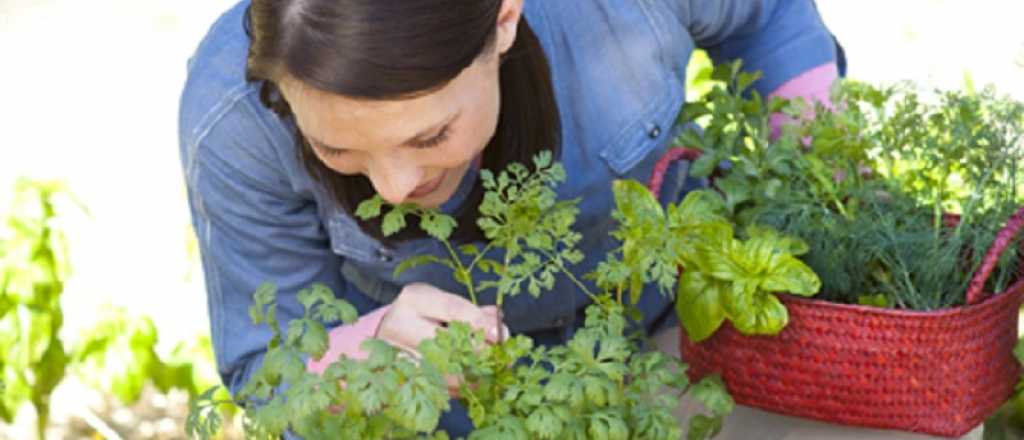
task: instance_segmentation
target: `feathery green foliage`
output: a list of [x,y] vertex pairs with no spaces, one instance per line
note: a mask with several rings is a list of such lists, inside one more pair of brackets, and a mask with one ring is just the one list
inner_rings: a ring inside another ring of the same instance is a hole
[[[401,263],[396,272],[421,264],[439,264],[452,270],[454,278],[466,287],[474,303],[479,292],[495,288],[499,306],[504,298],[526,292],[536,296],[553,286],[556,275],[569,277],[595,301],[587,310],[585,324],[566,345],[552,348],[534,346],[532,340],[520,334],[491,345],[467,324],[455,322],[420,344],[416,359],[380,340],[367,340],[363,347],[371,354],[365,362],[344,358],[332,363],[321,376],[306,371],[302,358],[322,356],[327,346],[327,334],[321,322],[339,318],[346,323],[355,319],[355,310],[320,285],[298,294],[306,314],[288,325],[285,335],[278,330],[274,288],[268,284],[258,290],[250,315],[255,323],[269,325],[274,332],[262,366],[233,401],[246,407],[247,436],[258,438],[275,437],[288,429],[306,438],[350,438],[381,439],[448,438],[436,429],[441,413],[450,407],[445,376],[461,377],[460,398],[477,428],[468,439],[680,439],[684,434],[673,412],[681,395],[691,390],[710,412],[692,419],[688,438],[705,439],[715,434],[734,405],[720,380],[713,377],[690,385],[681,361],[656,351],[643,352],[627,335],[627,305],[611,291],[595,295],[568,268],[584,257],[576,247],[582,237],[572,229],[577,214],[576,201],[558,201],[553,187],[565,179],[564,169],[546,153],[535,158],[532,169],[518,163],[497,175],[481,172],[485,190],[479,223],[488,241],[482,251],[473,246],[454,247],[448,240],[455,226],[453,219],[435,211],[412,205],[389,206],[377,196],[360,205],[356,214],[364,218],[383,216],[385,234],[399,232],[408,218],[419,218],[419,226],[444,245],[449,258],[421,257]],[[220,419],[208,409],[225,402],[206,395],[194,402],[186,430],[191,437],[209,438],[219,430]],[[631,198],[622,193],[616,215],[622,225],[615,235],[631,246],[654,230],[631,229],[634,223],[646,221],[630,207]],[[675,265],[636,263],[637,253],[630,248],[625,278],[666,283]],[[470,276],[477,267],[495,275],[495,279],[477,283]],[[491,248],[504,250],[500,262],[489,257]],[[653,198],[644,191],[637,203],[648,204]],[[635,186],[617,182],[617,191]]]

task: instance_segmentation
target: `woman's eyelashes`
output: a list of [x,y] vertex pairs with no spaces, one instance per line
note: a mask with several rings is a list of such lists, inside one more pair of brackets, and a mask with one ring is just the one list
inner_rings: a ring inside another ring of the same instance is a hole
[[338,156],[346,152],[346,150],[333,148],[334,147],[328,147],[318,142],[308,138],[305,141],[308,146],[320,153],[321,156],[327,157],[331,157]]
[[[425,140],[410,142],[409,146],[416,149],[427,149],[439,146],[449,139],[451,132],[451,125],[446,125],[439,133],[431,138]],[[340,156],[349,150],[339,149],[322,145],[313,141],[308,141],[310,145],[318,151],[325,157],[333,157]]]
[[437,135],[429,139],[422,141],[418,141],[411,144],[412,147],[420,149],[423,149],[435,147],[445,142],[449,138],[450,134],[450,125],[446,125]]

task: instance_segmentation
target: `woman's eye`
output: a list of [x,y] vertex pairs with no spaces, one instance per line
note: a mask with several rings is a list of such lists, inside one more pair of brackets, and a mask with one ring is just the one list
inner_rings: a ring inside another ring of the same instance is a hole
[[420,142],[415,143],[413,146],[416,148],[423,149],[435,147],[443,143],[449,138],[450,134],[450,126],[445,126],[439,134],[430,139]]
[[342,155],[346,151],[327,147],[321,145],[313,142],[308,142],[310,146],[311,146],[320,153],[321,156],[328,157],[334,157]]

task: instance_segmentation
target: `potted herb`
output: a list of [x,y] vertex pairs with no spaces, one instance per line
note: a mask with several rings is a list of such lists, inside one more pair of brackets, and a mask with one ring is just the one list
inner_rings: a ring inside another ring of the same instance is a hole
[[[241,392],[228,401],[212,399],[212,390],[193,403],[187,430],[190,435],[209,439],[221,426],[215,407],[225,403],[245,406],[246,435],[258,438],[277,437],[288,429],[306,438],[364,438],[368,439],[447,438],[446,433],[436,431],[439,418],[450,402],[444,375],[461,375],[460,398],[477,428],[469,439],[680,439],[683,433],[672,411],[683,393],[689,392],[711,412],[689,420],[688,439],[703,439],[715,435],[733,404],[717,376],[691,384],[680,361],[657,351],[642,351],[626,333],[631,305],[623,303],[622,291],[654,279],[666,287],[675,282],[676,270],[666,261],[649,261],[638,255],[636,244],[651,239],[649,226],[686,228],[695,224],[689,214],[715,215],[696,198],[669,208],[668,218],[638,182],[616,182],[617,217],[622,225],[615,233],[625,244],[592,275],[602,291],[593,293],[567,269],[583,257],[574,247],[582,237],[571,229],[577,213],[576,201],[558,201],[552,187],[565,178],[563,169],[547,154],[536,158],[532,168],[517,164],[497,175],[481,172],[485,190],[479,225],[489,240],[482,249],[470,245],[456,246],[448,241],[456,222],[438,212],[411,205],[388,206],[378,197],[362,203],[357,214],[365,218],[381,216],[384,233],[392,234],[405,227],[406,217],[418,218],[420,227],[445,245],[448,257],[424,256],[403,262],[396,271],[423,264],[439,264],[450,269],[475,303],[478,292],[495,288],[499,307],[505,298],[525,292],[538,296],[553,285],[555,276],[567,276],[592,297],[584,325],[566,345],[552,348],[537,346],[526,336],[513,336],[493,345],[485,345],[483,335],[457,322],[420,344],[416,360],[378,339],[363,344],[370,357],[363,361],[343,358],[329,366],[321,376],[306,371],[302,356],[321,357],[327,349],[327,333],[322,322],[355,320],[356,310],[321,285],[299,292],[306,316],[289,323],[283,333],[275,316],[274,289],[268,284],[256,292],[251,314],[254,322],[269,325],[274,331],[263,365]],[[473,280],[470,275],[478,267],[495,276],[486,280]],[[722,218],[715,217],[719,228],[729,228]],[[502,250],[501,259],[492,259],[494,249]]]

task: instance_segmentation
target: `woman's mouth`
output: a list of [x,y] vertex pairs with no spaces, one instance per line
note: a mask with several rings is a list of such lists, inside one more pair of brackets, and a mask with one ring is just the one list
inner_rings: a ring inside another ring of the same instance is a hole
[[426,196],[430,194],[434,191],[438,189],[446,176],[447,170],[440,175],[436,178],[419,186],[411,193],[410,192],[410,197],[414,198],[418,198]]

